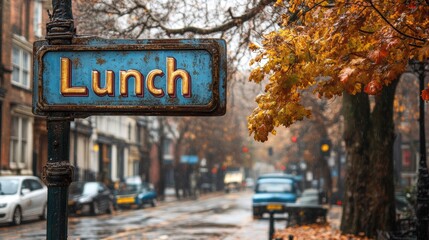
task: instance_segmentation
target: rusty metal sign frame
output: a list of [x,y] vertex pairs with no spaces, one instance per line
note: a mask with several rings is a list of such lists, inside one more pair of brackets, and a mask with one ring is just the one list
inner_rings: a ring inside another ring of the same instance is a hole
[[[34,53],[34,77],[33,112],[37,115],[47,116],[56,113],[62,113],[68,115],[73,118],[82,117],[87,117],[93,115],[149,115],[178,116],[217,116],[224,115],[226,111],[226,77],[227,73],[226,52],[226,45],[224,40],[216,39],[162,39],[128,40],[122,39],[112,40],[95,37],[76,37],[72,39],[72,45],[50,45],[48,41],[44,40],[35,42],[33,47]],[[125,105],[107,104],[102,106],[90,105],[73,105],[49,104],[45,101],[43,89],[44,82],[42,74],[46,66],[43,65],[43,58],[47,52],[112,51],[162,51],[165,50],[202,50],[206,51],[211,55],[212,63],[212,74],[213,82],[211,83],[212,99],[208,104],[204,105],[176,106],[163,105],[159,106],[147,105]]]

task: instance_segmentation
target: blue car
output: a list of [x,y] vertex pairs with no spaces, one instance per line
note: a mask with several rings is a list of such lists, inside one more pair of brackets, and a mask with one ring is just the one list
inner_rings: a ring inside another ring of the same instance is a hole
[[274,212],[277,213],[282,213],[286,212],[286,208],[288,204],[295,203],[298,196],[298,191],[297,186],[293,178],[286,178],[274,177],[272,178],[266,177],[262,178],[259,178],[256,184],[255,189],[255,193],[252,198],[253,208],[253,217],[257,219],[262,217],[264,213]]
[[119,208],[135,206],[139,208],[143,208],[147,204],[152,205],[150,206],[155,207],[157,203],[156,199],[157,195],[154,189],[149,184],[145,182],[141,182],[137,181],[138,182],[129,181],[131,182],[126,182],[126,184],[122,186],[117,192],[116,197],[116,206]]

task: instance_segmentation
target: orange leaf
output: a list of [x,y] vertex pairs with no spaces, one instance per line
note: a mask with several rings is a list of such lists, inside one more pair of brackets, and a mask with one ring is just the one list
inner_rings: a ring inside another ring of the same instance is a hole
[[382,89],[382,86],[380,82],[376,81],[371,81],[365,86],[364,90],[367,94],[371,95],[375,95],[379,93]]
[[384,49],[380,49],[382,50],[377,50],[370,52],[368,57],[377,64],[381,63],[383,59],[385,59],[387,57],[388,53],[388,51]]
[[421,94],[422,99],[425,101],[429,101],[429,88],[428,88],[424,90],[423,90]]

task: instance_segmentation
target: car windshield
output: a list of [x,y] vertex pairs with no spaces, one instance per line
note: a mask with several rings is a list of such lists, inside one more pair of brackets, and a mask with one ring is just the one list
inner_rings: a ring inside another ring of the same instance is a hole
[[121,188],[119,189],[118,193],[121,194],[130,194],[135,193],[139,191],[140,191],[141,187],[141,185],[139,184],[127,184],[125,185]]
[[257,187],[256,192],[263,193],[277,193],[292,192],[293,189],[292,182],[284,181],[274,181],[270,182],[259,182]]
[[88,182],[90,183],[72,183],[69,188],[69,193],[72,194],[87,195],[96,193],[98,190],[98,184],[94,182],[95,183]]
[[13,195],[17,193],[18,191],[19,184],[19,180],[17,179],[0,179],[0,195]]

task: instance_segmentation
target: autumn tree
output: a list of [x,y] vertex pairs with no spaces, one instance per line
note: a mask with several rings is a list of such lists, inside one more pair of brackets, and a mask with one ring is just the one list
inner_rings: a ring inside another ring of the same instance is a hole
[[[252,44],[250,48],[259,53],[252,61],[254,68],[251,77],[252,81],[259,82],[269,78],[265,93],[257,97],[258,106],[249,118],[249,130],[257,140],[266,141],[269,133],[275,134],[275,128],[279,126],[287,127],[311,115],[311,110],[303,104],[302,100],[306,93],[311,92],[325,98],[343,95],[345,129],[344,136],[346,144],[348,172],[341,230],[348,233],[364,232],[369,236],[374,236],[377,230],[389,231],[394,229],[393,174],[392,152],[394,139],[393,104],[395,90],[400,74],[404,71],[409,59],[425,59],[429,56],[428,31],[428,22],[429,4],[424,1],[407,1],[401,2],[360,0],[359,1],[277,1],[277,5],[285,9],[281,28],[265,36],[261,44]],[[428,90],[424,90],[421,96],[428,101]],[[375,96],[370,99],[368,94]],[[374,103],[371,108],[370,101]]]
[[[241,4],[234,1],[225,1],[210,7],[197,1],[149,1],[129,0],[121,2],[100,1],[86,6],[89,10],[79,19],[95,30],[100,29],[105,35],[139,38],[143,37],[206,36],[222,37],[228,39],[229,47],[234,46],[234,51],[229,51],[230,62],[240,64],[244,46],[251,42],[250,47],[257,54],[251,62],[253,69],[249,80],[259,83],[267,82],[264,93],[255,98],[258,106],[248,118],[248,131],[259,141],[266,141],[270,133],[275,134],[275,128],[282,126],[287,127],[311,116],[312,110],[303,99],[310,95],[315,95],[325,99],[343,95],[344,135],[348,160],[347,191],[342,222],[342,231],[350,233],[364,232],[372,237],[376,230],[392,230],[394,226],[393,183],[392,171],[393,165],[391,158],[394,132],[392,112],[395,90],[399,77],[410,59],[424,60],[429,56],[428,34],[428,1],[420,0],[389,1],[358,0],[354,1],[292,0],[254,0]],[[429,100],[429,89],[420,93],[425,100]],[[99,18],[90,18],[91,14],[98,14]],[[269,29],[277,29],[271,33],[265,34]],[[277,8],[271,7],[275,1]]]

